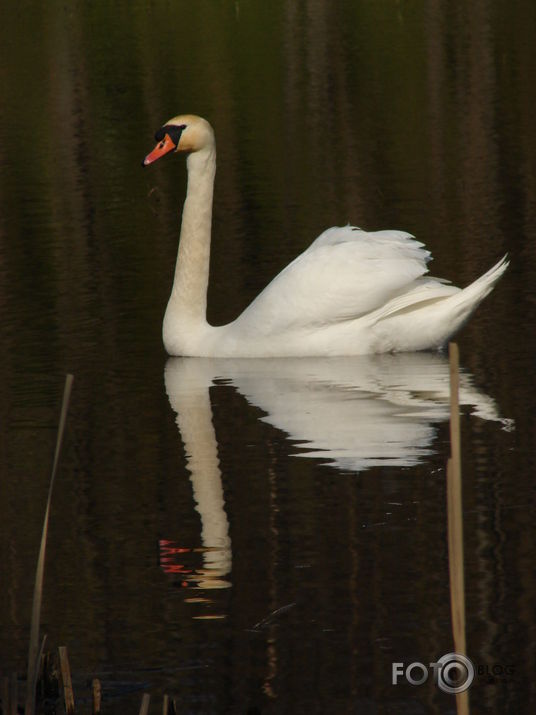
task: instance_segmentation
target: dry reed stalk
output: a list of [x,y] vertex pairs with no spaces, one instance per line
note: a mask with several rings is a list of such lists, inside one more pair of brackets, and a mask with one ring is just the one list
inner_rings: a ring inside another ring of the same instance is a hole
[[448,461],[447,468],[447,501],[449,562],[451,605],[454,645],[457,653],[466,654],[465,629],[464,566],[463,541],[462,481],[461,464],[461,448],[459,406],[459,355],[458,346],[452,342],[449,346],[450,376],[450,419],[451,457]]
[[59,650],[60,666],[64,692],[65,708],[67,715],[72,715],[75,709],[74,694],[72,685],[70,665],[69,663],[67,647],[60,645]]
[[164,695],[163,702],[163,715],[177,715],[177,711],[178,712],[175,698],[171,698],[167,695]]
[[96,678],[92,680],[92,691],[93,711],[93,715],[100,715],[101,709],[101,703],[102,691],[101,684],[99,679]]
[[[447,464],[447,498],[449,573],[450,585],[452,630],[455,653],[466,655],[465,595],[464,578],[463,521],[461,453],[460,418],[459,413],[459,351],[456,343],[449,343],[450,390],[450,424],[451,456]],[[467,690],[456,694],[457,715],[469,715],[469,699]]]
[[142,700],[140,708],[139,715],[147,715],[148,713],[149,706],[150,702],[150,694],[146,693],[142,696]]
[[57,471],[65,427],[73,380],[73,376],[69,374],[66,377],[54,456],[44,520],[34,586],[30,637],[28,655],[27,688],[25,707],[25,715],[34,715],[36,688],[40,662],[39,639],[40,620],[44,574],[45,554],[50,510],[53,488]]

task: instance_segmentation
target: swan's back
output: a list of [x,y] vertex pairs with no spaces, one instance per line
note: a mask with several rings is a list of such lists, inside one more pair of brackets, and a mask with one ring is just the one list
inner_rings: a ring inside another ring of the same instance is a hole
[[[347,321],[351,321],[373,313],[398,295],[407,292],[427,271],[427,263],[430,259],[430,253],[408,233],[392,230],[369,232],[350,226],[330,228],[323,233],[299,256],[275,277],[235,322],[237,328],[265,335],[274,335],[296,330],[316,329]],[[444,282],[436,281],[442,287]]]

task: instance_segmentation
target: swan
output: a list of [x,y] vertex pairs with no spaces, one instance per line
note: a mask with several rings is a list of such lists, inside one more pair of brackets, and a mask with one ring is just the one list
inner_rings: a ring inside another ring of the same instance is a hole
[[163,343],[168,354],[174,356],[220,357],[272,357],[351,356],[360,354],[416,351],[441,348],[462,326],[506,270],[508,263],[506,256],[464,289],[453,286],[448,281],[426,276],[430,252],[409,233],[395,230],[365,231],[350,225],[327,229],[300,255],[278,274],[272,281],[232,323],[213,327],[206,320],[207,291],[209,271],[213,191],[216,163],[215,133],[207,120],[194,115],[177,115],[164,124],[155,134],[157,145],[143,160],[146,167],[168,153],[187,153],[188,184],[183,210],[178,253],[172,289],[163,322]]

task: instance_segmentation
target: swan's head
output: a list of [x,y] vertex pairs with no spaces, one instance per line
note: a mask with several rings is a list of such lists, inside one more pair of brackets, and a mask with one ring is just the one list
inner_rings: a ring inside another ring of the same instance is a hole
[[143,162],[144,166],[152,163],[166,154],[174,152],[189,153],[199,151],[214,144],[214,136],[212,128],[206,120],[198,116],[192,115],[179,115],[169,120],[155,133],[156,147],[145,158]]

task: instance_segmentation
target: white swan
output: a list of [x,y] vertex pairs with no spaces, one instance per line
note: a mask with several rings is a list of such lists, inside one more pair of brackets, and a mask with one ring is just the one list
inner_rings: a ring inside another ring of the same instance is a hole
[[169,152],[187,153],[188,185],[183,211],[179,248],[173,286],[163,322],[163,344],[170,355],[221,357],[343,356],[396,351],[415,351],[441,347],[461,327],[504,272],[508,264],[505,257],[478,279],[462,290],[440,279],[424,276],[431,254],[407,232],[390,230],[367,232],[351,226],[330,228],[323,233],[270,283],[237,319],[227,325],[216,327],[209,325],[206,319],[207,290],[209,274],[212,206],[216,156],[213,130],[207,120],[191,115],[178,115],[156,132],[157,147],[143,160],[148,165]]

